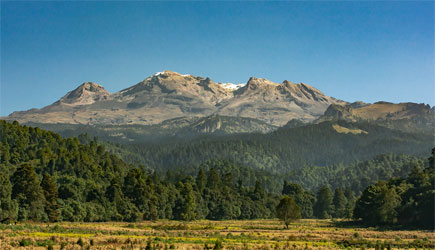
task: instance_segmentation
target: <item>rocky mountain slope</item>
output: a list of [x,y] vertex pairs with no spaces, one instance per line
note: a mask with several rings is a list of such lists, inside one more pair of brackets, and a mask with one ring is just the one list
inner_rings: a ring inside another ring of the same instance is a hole
[[435,124],[435,117],[430,105],[411,103],[402,103],[396,104],[385,102],[378,102],[373,104],[368,104],[354,103],[346,105],[338,105],[334,104],[328,107],[328,108],[323,115],[313,122],[318,123],[325,121],[333,121],[342,120],[351,122],[366,121],[371,121],[384,126],[410,132],[434,132]]
[[264,79],[251,77],[247,83],[238,85],[217,83],[208,78],[189,75],[182,75],[175,72],[165,71],[154,74],[136,85],[112,94],[96,83],[85,83],[69,93],[53,104],[41,109],[32,109],[27,111],[15,112],[6,117],[7,120],[16,120],[20,122],[83,124],[97,125],[102,124],[122,125],[129,124],[140,124],[144,125],[157,124],[169,119],[184,117],[205,117],[213,115],[233,116],[258,119],[274,126],[282,126],[292,119],[297,119],[308,122],[320,117],[331,104],[346,104],[344,102],[328,96],[311,86],[301,83],[297,84],[286,81],[280,84]]

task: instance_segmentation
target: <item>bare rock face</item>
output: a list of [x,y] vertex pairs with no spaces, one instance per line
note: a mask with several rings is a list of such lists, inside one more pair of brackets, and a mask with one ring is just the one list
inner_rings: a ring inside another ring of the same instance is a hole
[[100,101],[106,100],[110,97],[110,93],[104,89],[101,85],[91,82],[85,82],[74,90],[68,93],[57,102],[60,103],[74,105],[88,105]]
[[325,95],[315,88],[303,83],[297,84],[287,81],[280,84],[272,82],[266,79],[251,77],[246,84],[215,83],[210,78],[188,75],[183,75],[170,71],[163,71],[150,76],[133,86],[115,93],[111,94],[98,84],[87,82],[67,94],[58,101],[44,108],[12,113],[5,119],[23,122],[54,123],[87,124],[157,124],[169,119],[181,117],[203,117],[214,115],[253,118],[275,126],[282,126],[292,119],[297,119],[308,122],[320,117],[331,104],[346,104],[344,102]]
[[245,86],[235,91],[234,98],[224,102],[219,114],[226,115],[236,114],[237,116],[248,117],[259,119],[274,125],[281,126],[286,124],[289,120],[298,119],[307,122],[311,121],[322,115],[328,106],[335,103],[340,103],[344,104],[345,102],[336,99],[325,95],[313,87],[302,83],[296,84],[285,80],[282,84],[274,83],[265,79],[251,77]]

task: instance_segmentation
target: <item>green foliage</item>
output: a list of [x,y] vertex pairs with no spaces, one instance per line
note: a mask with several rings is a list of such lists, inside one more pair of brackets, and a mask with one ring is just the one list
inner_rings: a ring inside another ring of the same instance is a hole
[[380,225],[391,224],[396,222],[396,215],[397,217],[396,207],[398,207],[400,203],[400,196],[398,196],[394,188],[390,186],[384,181],[369,186],[363,193],[356,205],[354,213],[355,218],[361,218],[368,224],[375,225],[379,224]]
[[33,220],[38,221],[45,220],[44,206],[45,201],[42,189],[40,185],[39,181],[34,169],[30,164],[24,164],[18,168],[12,177],[13,182],[12,197],[13,199],[17,199],[19,206],[18,220]]
[[[2,159],[0,181],[5,184],[0,187],[2,216],[6,216],[6,211],[21,220],[50,221],[137,221],[144,219],[150,220],[165,219],[193,220],[206,218],[216,220],[245,218],[249,219],[273,217],[278,198],[263,189],[263,184],[257,180],[255,176],[261,176],[260,171],[254,175],[245,168],[241,168],[228,161],[208,161],[202,165],[204,170],[199,171],[196,179],[178,172],[165,178],[141,166],[137,167],[127,164],[115,156],[106,152],[103,146],[85,136],[64,139],[54,133],[13,123],[0,121]],[[249,182],[243,186],[235,184],[235,176],[239,179],[244,175]],[[13,206],[15,199],[19,206]],[[80,142],[89,143],[83,146]]]
[[423,170],[417,167],[414,168],[407,178],[397,179],[391,179],[389,182],[381,181],[366,188],[356,204],[354,211],[354,217],[357,219],[362,219],[363,223],[370,225],[396,225],[409,226],[432,229],[434,228],[434,212],[435,178],[435,168],[430,165]]
[[338,188],[336,189],[335,190],[333,199],[334,209],[334,216],[332,217],[338,218],[342,218],[346,217],[347,211],[347,206],[346,206],[348,202],[343,190],[339,188]]
[[[314,124],[293,128],[282,128],[267,134],[249,134],[226,136],[201,136],[193,139],[163,138],[157,142],[148,143],[144,142],[130,143],[120,146],[109,146],[110,150],[116,152],[126,160],[139,161],[153,169],[164,172],[168,169],[183,169],[200,165],[207,160],[216,159],[226,159],[234,161],[239,165],[249,166],[259,170],[267,170],[274,173],[281,174],[297,170],[306,165],[325,166],[342,163],[347,164],[360,160],[368,160],[377,155],[390,153],[399,154],[423,154],[432,144],[432,139],[425,134],[412,134],[386,128],[369,123],[355,123],[339,122],[340,126],[364,130],[369,134],[347,134],[339,133],[331,127],[336,123],[328,122]],[[110,142],[110,138],[105,138]],[[196,174],[197,170],[192,171]]]
[[288,172],[284,178],[293,183],[300,183],[305,189],[317,190],[321,187],[327,185],[333,189],[340,188],[344,190],[349,189],[358,195],[368,186],[382,180],[386,180],[397,177],[406,177],[411,170],[416,166],[423,169],[425,162],[420,158],[414,156],[404,155],[397,155],[387,154],[385,155],[377,155],[372,159],[364,161],[359,161],[349,164],[335,164],[328,166],[309,166]]
[[223,248],[223,243],[221,239],[217,239],[213,248],[213,250],[222,250]]
[[49,174],[45,173],[43,177],[41,184],[44,194],[46,203],[45,206],[45,211],[47,215],[50,222],[55,222],[59,220],[59,206],[57,202],[58,197],[58,193],[56,185],[51,178]]
[[289,224],[294,221],[301,218],[301,209],[296,203],[293,198],[293,197],[284,196],[280,201],[276,209],[277,217],[285,223],[286,227],[287,229],[289,225]]
[[12,220],[16,219],[17,213],[17,209],[18,207],[16,201],[15,201],[11,199],[12,191],[12,185],[8,177],[5,173],[4,169],[0,168],[0,221],[7,220]]
[[[300,160],[304,157],[315,162],[325,156],[324,163],[333,162],[343,153],[349,152],[343,149],[340,154],[324,155],[325,149],[337,143],[343,147],[345,140],[349,143],[366,143],[358,150],[343,158],[343,162],[362,157],[369,157],[377,149],[381,152],[386,151],[385,140],[398,136],[395,132],[367,124],[362,129],[380,137],[363,138],[364,134],[350,137],[331,131],[328,123],[291,129],[284,129],[268,135],[253,135],[213,138],[197,138],[188,143],[180,144],[176,141],[171,144],[131,145],[126,148],[142,155],[154,172],[143,166],[133,166],[106,151],[112,144],[103,144],[96,139],[90,139],[88,135],[65,139],[57,134],[36,128],[0,121],[0,219],[47,221],[132,221],[166,219],[192,220],[203,219],[217,220],[271,218],[278,214],[276,210],[281,197],[275,194],[281,192],[285,195],[292,196],[303,218],[352,217],[352,210],[355,217],[371,223],[377,222],[430,227],[433,220],[433,210],[434,180],[433,167],[422,170],[425,165],[419,158],[402,155],[382,155],[368,161],[319,167],[311,167]],[[377,180],[403,176],[414,168],[408,179],[395,179],[385,184],[377,184],[367,189],[355,206],[354,193],[358,195],[363,189]],[[312,149],[296,148],[294,143],[306,138],[306,142],[315,139],[311,136],[319,136],[316,140],[320,145],[311,144]],[[418,135],[413,135],[411,147],[426,144]],[[375,213],[366,216],[367,206],[377,209]],[[280,164],[280,170],[275,173],[269,172],[275,164]],[[328,187],[319,188],[319,184],[335,188],[334,197]],[[408,134],[400,134],[401,138],[409,142]],[[405,151],[409,148],[400,143],[398,148]],[[322,139],[332,139],[327,145],[322,143]],[[316,198],[311,191],[302,189],[318,190]],[[167,171],[166,176],[160,175],[162,171]],[[222,158],[231,160],[209,160]],[[276,145],[285,146],[278,149]]]
[[304,218],[312,218],[313,216],[313,206],[315,201],[315,197],[313,193],[312,192],[303,190],[302,186],[298,184],[290,183],[286,181],[284,181],[284,185],[283,187],[282,194],[285,195],[294,197],[294,199],[296,203],[301,209],[301,216]]
[[317,196],[316,195],[317,200],[314,206],[314,215],[318,218],[323,218],[321,219],[330,218],[332,215],[334,210],[333,205],[333,198],[332,193],[329,187],[325,186],[318,191]]

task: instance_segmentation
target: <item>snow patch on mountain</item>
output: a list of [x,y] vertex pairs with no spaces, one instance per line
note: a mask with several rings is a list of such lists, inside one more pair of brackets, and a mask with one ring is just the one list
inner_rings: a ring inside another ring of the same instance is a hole
[[225,88],[226,89],[232,90],[236,90],[244,86],[246,84],[241,83],[237,84],[231,83],[219,83],[221,87]]

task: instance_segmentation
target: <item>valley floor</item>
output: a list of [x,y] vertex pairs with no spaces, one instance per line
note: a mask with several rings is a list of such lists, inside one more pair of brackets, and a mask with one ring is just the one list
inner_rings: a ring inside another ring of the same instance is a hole
[[203,220],[192,222],[164,221],[132,223],[113,222],[95,223],[72,223],[68,222],[51,224],[43,223],[22,223],[15,225],[0,225],[0,249],[160,249],[344,249],[435,249],[435,233],[431,231],[382,231],[371,228],[343,227],[339,228],[330,220],[301,220],[290,225],[289,229],[285,229],[283,223],[277,220],[229,221],[211,221]]

